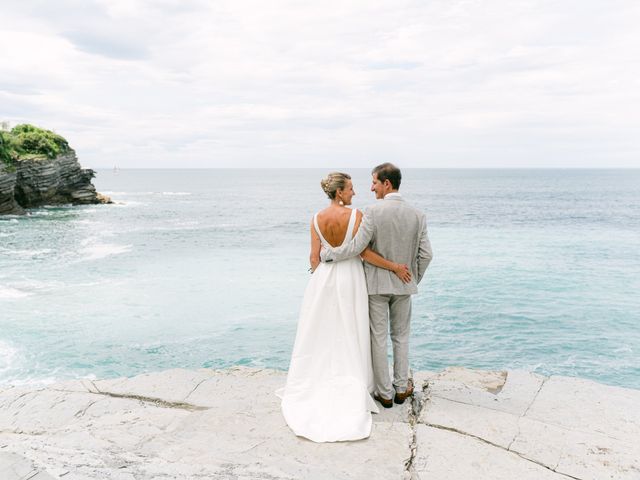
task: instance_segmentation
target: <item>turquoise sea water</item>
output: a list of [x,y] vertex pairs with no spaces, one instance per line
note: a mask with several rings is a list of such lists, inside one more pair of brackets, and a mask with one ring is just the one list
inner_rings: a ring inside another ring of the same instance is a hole
[[[221,367],[245,365],[287,369],[294,337],[299,306],[307,280],[309,219],[327,203],[318,184],[326,170],[295,170],[143,170],[99,171],[94,184],[117,201],[117,205],[36,209],[26,217],[0,217],[0,383],[39,383],[75,377],[112,377],[172,368]],[[610,384],[640,387],[640,170],[408,170],[401,190],[406,199],[427,212],[434,259],[415,301],[410,362],[414,369],[439,369],[453,365],[483,368],[521,368],[541,373],[586,377]],[[367,170],[352,170],[356,192],[353,204],[358,208],[373,202]]]

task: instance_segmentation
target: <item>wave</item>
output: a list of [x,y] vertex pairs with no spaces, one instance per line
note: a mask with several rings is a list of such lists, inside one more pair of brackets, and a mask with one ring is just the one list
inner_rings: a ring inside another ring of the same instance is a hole
[[181,192],[165,191],[159,192],[149,191],[141,192],[131,191],[127,192],[123,191],[102,191],[102,193],[106,195],[131,196],[147,196],[154,195],[181,196],[185,196],[192,195],[192,192]]
[[114,279],[107,279],[101,278],[101,280],[80,282],[77,283],[68,281],[44,281],[29,279],[31,280],[19,280],[13,281],[9,284],[5,283],[0,283],[0,300],[5,300],[20,299],[36,295],[59,294],[65,294],[65,292],[83,288],[98,286],[110,286],[123,284],[123,281]]
[[128,200],[124,202],[119,201],[111,205],[110,204],[110,208],[127,208],[137,206],[141,206],[139,205],[146,206],[150,204],[148,202],[132,201]]
[[9,371],[15,365],[17,358],[18,354],[18,350],[9,344],[5,342],[0,340],[0,374]]
[[168,232],[173,231],[200,230],[216,227],[212,225],[202,225],[200,221],[194,220],[181,220],[175,221],[167,222],[167,225],[157,226],[152,227],[151,230],[156,231],[164,231]]
[[142,192],[138,191],[113,191],[101,190],[100,193],[111,197],[115,202],[114,196],[120,197],[127,196],[143,196],[158,195],[158,192],[146,191]]
[[[66,374],[59,368],[57,368],[49,375],[42,376],[32,375],[23,376],[16,372],[12,375],[8,375],[3,378],[0,375],[0,386],[7,385],[14,387],[21,387],[36,388],[47,387],[62,382],[73,380],[87,380],[94,381],[99,378],[94,374],[82,375],[75,374],[69,370]],[[0,374],[2,374],[2,370],[0,367]]]
[[69,206],[58,206],[54,207],[48,206],[44,206],[39,209],[33,210],[29,212],[28,216],[32,218],[37,218],[41,217],[54,216],[58,215],[61,210],[64,211],[70,210],[70,208],[66,208]]
[[8,254],[13,255],[21,259],[29,259],[41,256],[46,255],[52,252],[52,249],[39,249],[13,250],[5,248],[1,248],[0,251]]
[[82,380],[80,379],[96,380],[96,375],[92,373],[79,374],[71,370],[59,366],[51,367],[44,367],[37,362],[30,369],[23,352],[7,341],[0,339],[0,387],[7,385],[19,387],[21,386],[32,387],[43,387],[63,381],[75,379]]
[[107,257],[112,255],[116,255],[128,252],[132,249],[132,245],[125,245],[101,243],[97,243],[85,247],[80,250],[84,255],[81,260],[95,260]]
[[[0,285],[0,299],[14,299],[23,298],[27,297],[31,295],[31,293],[11,287]],[[0,349],[3,347],[0,343]]]

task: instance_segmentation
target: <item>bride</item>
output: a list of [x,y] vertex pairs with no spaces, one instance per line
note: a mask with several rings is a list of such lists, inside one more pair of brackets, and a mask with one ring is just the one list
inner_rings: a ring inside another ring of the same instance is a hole
[[[355,194],[349,174],[335,172],[321,181],[321,186],[331,201],[328,207],[314,215],[311,226],[311,248],[310,261],[313,274],[304,295],[286,386],[277,393],[282,399],[282,412],[287,423],[294,433],[316,442],[330,442],[362,439],[370,435],[372,424],[371,412],[379,412],[370,394],[373,390],[373,378],[370,349],[368,297],[362,262],[358,257],[335,263],[320,263],[321,245],[338,246],[352,239],[362,220],[362,213],[355,209],[346,208]],[[406,283],[411,277],[407,266],[390,262],[368,248],[361,255],[362,259],[379,267],[391,270]]]

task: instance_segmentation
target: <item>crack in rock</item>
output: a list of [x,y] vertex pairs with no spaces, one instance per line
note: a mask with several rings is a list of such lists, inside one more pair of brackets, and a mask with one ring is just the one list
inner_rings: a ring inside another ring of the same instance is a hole
[[3,409],[9,409],[18,401],[24,397],[38,392],[38,390],[34,391],[30,391],[23,393],[17,397],[12,400],[7,404],[2,406]]
[[195,390],[199,388],[201,384],[209,380],[210,380],[210,378],[206,378],[197,383],[197,385],[185,396],[184,400],[188,399],[195,391]]
[[[153,404],[158,407],[181,409],[191,411],[198,411],[209,410],[210,407],[199,406],[186,402],[173,402],[161,399],[161,398],[130,394],[121,394],[110,392],[102,391],[97,387],[93,381],[90,382],[95,389],[95,392],[87,392],[94,395],[102,395],[117,398],[130,399]],[[207,378],[196,385],[192,391],[187,396],[191,395],[200,384],[207,380]]]
[[404,474],[405,478],[410,479],[416,478],[414,464],[417,453],[417,425],[422,410],[426,402],[426,392],[428,389],[428,383],[424,383],[420,392],[416,392],[410,399],[408,420],[408,424],[411,430],[410,445],[409,443],[410,457],[405,461],[404,470]]
[[510,450],[500,445],[487,440],[483,438],[463,431],[452,427],[448,427],[441,425],[429,423],[424,423],[426,426],[459,434],[465,436],[472,438],[491,446],[513,454],[526,461],[533,463],[557,474],[575,480],[583,480],[582,478],[576,477],[557,471],[553,468],[532,458],[529,458],[516,451]]
[[[92,391],[80,392],[72,390],[54,389],[50,390],[64,393],[79,394],[100,395],[115,398],[119,398],[136,400],[147,403],[151,403],[158,407],[182,409],[192,411],[203,411],[211,408],[192,404],[187,402],[174,402],[161,399],[161,398],[130,394],[121,394],[110,392],[103,392],[96,388],[96,392]],[[21,398],[27,395],[36,393],[38,392],[26,392],[19,397],[13,400],[6,408],[10,407]],[[185,398],[189,397],[206,379],[197,384]],[[51,407],[66,402],[66,397],[53,403]],[[96,402],[92,402],[87,408],[88,408]],[[82,413],[86,412],[86,408]],[[80,414],[80,411],[75,414]]]
[[[439,395],[432,393],[429,396],[429,398],[436,398],[444,400],[454,403],[462,405],[471,406],[477,407],[478,405],[470,402],[456,399],[443,395]],[[495,407],[491,407],[483,405],[480,408],[501,413],[509,413],[502,409]]]
[[521,429],[520,420],[522,417],[519,417],[517,423],[518,430],[517,432],[512,439],[507,447],[507,451],[511,451],[511,448],[514,442],[517,440],[521,433]]
[[543,387],[548,379],[546,376],[542,381],[539,388],[538,389],[529,405],[526,409],[524,413],[520,416],[520,418],[525,417],[528,412],[534,403]]
[[562,451],[558,459],[558,461],[554,467],[554,471],[558,468],[560,463],[562,459]]
[[152,404],[158,407],[181,409],[191,411],[199,411],[208,410],[209,407],[200,406],[185,402],[171,402],[158,398],[139,395],[127,394],[120,394],[109,392],[98,391],[90,394],[108,396],[114,398],[130,399]]
[[38,436],[42,436],[47,435],[50,431],[40,430],[24,430],[19,427],[16,427],[11,430],[0,430],[0,434],[8,434],[23,435]]
[[[447,431],[472,438],[491,446],[513,454],[526,461],[537,465],[564,477],[574,480],[582,480],[581,478],[573,476],[557,471],[559,463],[553,467],[551,467],[511,449],[511,447],[520,435],[520,425],[519,420],[525,416],[534,403],[548,378],[544,378],[541,384],[530,403],[523,413],[518,419],[518,432],[514,437],[506,448],[502,445],[496,444],[483,438],[455,428],[431,423],[424,422],[423,424],[429,427]],[[412,451],[412,457],[407,461],[405,471],[409,472],[414,479],[413,462],[417,453],[417,433],[416,424],[422,411],[426,406],[430,397],[443,398],[429,393],[429,385],[428,382],[424,384],[421,398],[413,403],[412,415],[410,415],[410,424],[413,432]]]
[[84,416],[89,408],[100,401],[102,400],[96,400],[91,402],[84,408],[85,409],[80,410],[74,414],[75,417],[80,418]]

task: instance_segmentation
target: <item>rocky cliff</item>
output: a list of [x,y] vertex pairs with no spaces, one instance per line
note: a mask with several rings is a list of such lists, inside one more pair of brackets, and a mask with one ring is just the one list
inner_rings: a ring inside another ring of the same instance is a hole
[[75,152],[64,137],[52,131],[29,124],[20,124],[8,131],[5,124],[0,132],[0,214],[24,214],[26,209],[46,205],[111,203],[109,199],[97,193],[90,180],[96,175],[93,170],[81,168]]
[[0,162],[0,214],[24,214],[24,209],[15,201],[15,190],[17,175],[14,170]]
[[58,205],[67,204],[78,205],[87,204],[110,203],[109,199],[97,193],[91,181],[96,173],[90,169],[82,169],[78,161],[75,151],[70,150],[54,158],[29,158],[17,160],[13,166],[8,166],[0,163],[0,214],[25,214],[25,209],[48,205]]

